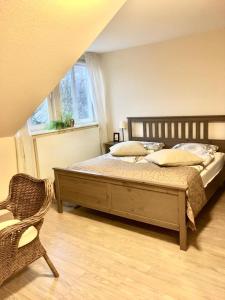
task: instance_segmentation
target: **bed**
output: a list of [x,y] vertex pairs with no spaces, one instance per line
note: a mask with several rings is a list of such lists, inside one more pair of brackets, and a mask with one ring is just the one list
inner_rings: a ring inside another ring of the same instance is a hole
[[[95,168],[90,171],[88,167],[84,168],[85,164],[65,169],[54,167],[57,205],[59,214],[63,212],[63,202],[71,202],[82,206],[154,225],[174,230],[179,232],[180,250],[187,250],[187,230],[189,222],[188,216],[189,200],[188,193],[191,194],[191,189],[194,190],[198,187],[193,180],[193,185],[179,181],[179,171],[181,175],[184,169],[180,168],[171,170],[171,176],[177,180],[157,182],[147,180],[136,171],[143,169],[139,166],[131,167],[131,164],[123,163],[123,167],[121,168],[118,162],[113,163],[114,173],[111,170],[111,161],[102,162],[105,158],[98,158],[99,163],[95,160]],[[148,141],[163,142],[166,148],[170,148],[179,143],[191,142],[196,143],[214,144],[218,146],[220,152],[225,152],[225,140],[221,139],[214,139],[209,136],[212,132],[211,124],[216,124],[221,123],[225,126],[225,116],[189,116],[185,117],[128,117],[128,130],[129,140],[138,141]],[[201,209],[221,185],[223,185],[225,178],[224,158],[217,158],[208,172],[204,170],[201,182],[204,186],[204,196],[206,200],[201,206]],[[131,169],[137,176],[135,177],[123,176],[119,169]],[[101,172],[101,164],[106,170],[106,172]],[[136,127],[140,128],[137,135],[136,132]],[[201,194],[196,192],[194,197]],[[173,173],[176,169],[177,174]],[[144,167],[146,172],[149,171]]]

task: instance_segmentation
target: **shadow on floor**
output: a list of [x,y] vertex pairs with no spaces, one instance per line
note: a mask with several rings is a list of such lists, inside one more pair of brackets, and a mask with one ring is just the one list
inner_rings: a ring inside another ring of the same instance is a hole
[[[41,277],[52,278],[54,279],[54,276],[50,273],[46,273],[49,272],[43,273],[36,271],[28,266],[11,277],[5,281],[1,287],[0,288],[0,298],[1,300],[10,299],[19,299],[15,297],[17,293],[18,292],[28,284],[31,284],[36,278]],[[53,280],[53,285],[55,281]]]
[[190,232],[189,237],[189,245],[191,245],[196,248],[196,249],[201,250],[201,248],[198,242],[198,239],[202,232],[206,229],[208,224],[212,221],[212,215],[213,211],[218,203],[219,203],[221,199],[222,202],[222,196],[224,195],[225,191],[225,187],[223,186],[216,192],[201,211],[196,219],[196,226],[197,230],[193,232],[194,231]]

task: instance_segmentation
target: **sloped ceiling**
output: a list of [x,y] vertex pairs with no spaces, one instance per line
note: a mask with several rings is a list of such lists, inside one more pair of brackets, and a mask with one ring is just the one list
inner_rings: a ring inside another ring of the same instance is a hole
[[97,52],[105,52],[128,48],[175,38],[201,32],[205,32],[225,27],[225,0],[157,0],[153,1],[147,0],[128,0],[125,4],[94,42],[89,50]]
[[54,87],[72,65],[87,48],[120,8],[124,4],[125,0],[27,0],[0,0],[0,116],[0,137],[14,135],[18,129],[22,126],[41,101]]

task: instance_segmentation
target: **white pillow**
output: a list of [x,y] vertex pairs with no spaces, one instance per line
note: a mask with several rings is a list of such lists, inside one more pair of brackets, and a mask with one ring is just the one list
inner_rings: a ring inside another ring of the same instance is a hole
[[180,149],[189,151],[193,153],[201,152],[206,151],[210,153],[216,153],[214,152],[218,151],[219,147],[215,145],[208,144],[196,143],[179,143],[181,144],[177,144],[172,148],[176,149]]
[[161,166],[187,166],[200,164],[203,162],[202,158],[190,152],[184,150],[172,149],[163,149],[148,155],[144,158],[147,160]]
[[177,149],[184,150],[188,151],[202,158],[203,160],[202,164],[205,168],[207,166],[214,160],[216,151],[218,150],[218,146],[214,145],[197,143],[182,143],[174,146],[173,149]]
[[143,156],[148,154],[147,150],[145,149],[143,144],[139,142],[135,141],[126,141],[128,142],[123,142],[116,144],[111,147],[110,146],[110,151],[111,155],[116,156]]

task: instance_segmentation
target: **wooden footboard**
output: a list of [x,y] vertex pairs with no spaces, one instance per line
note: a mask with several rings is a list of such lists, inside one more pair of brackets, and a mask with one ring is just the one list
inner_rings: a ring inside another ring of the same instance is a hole
[[180,235],[180,249],[187,250],[187,236],[186,213],[186,188],[176,187],[171,187],[160,185],[155,185],[134,181],[113,178],[76,171],[55,168],[54,170],[55,174],[56,196],[58,208],[58,212],[63,212],[63,202],[72,202],[81,206],[101,211],[158,226],[178,231]]

